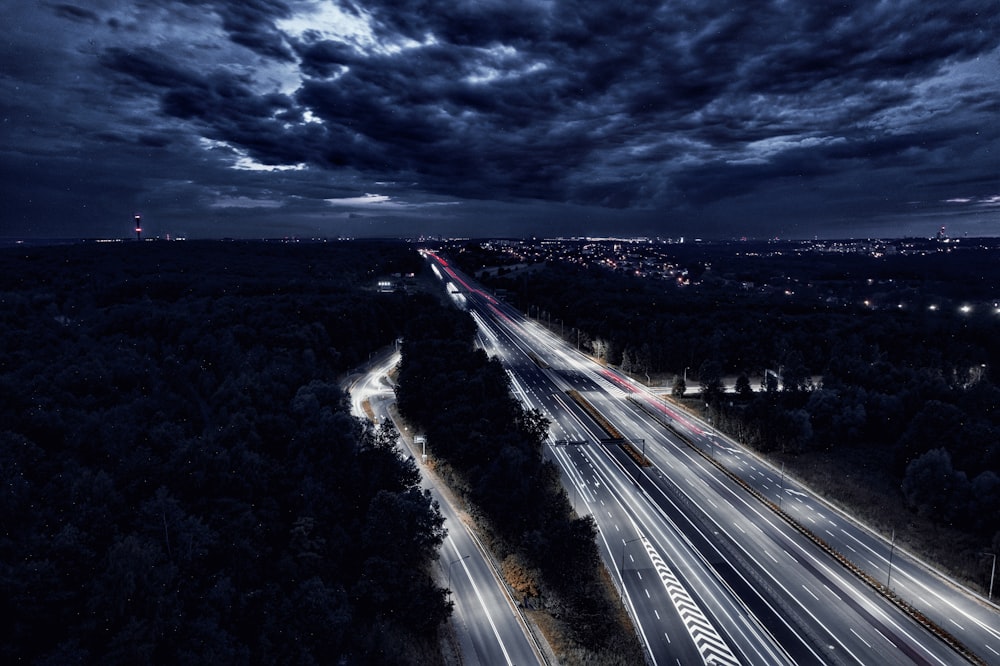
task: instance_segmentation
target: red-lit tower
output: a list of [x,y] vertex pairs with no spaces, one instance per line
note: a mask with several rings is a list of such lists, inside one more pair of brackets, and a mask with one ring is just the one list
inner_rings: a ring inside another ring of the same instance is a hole
[[135,230],[137,238],[137,242],[141,240],[141,234],[142,230],[141,225],[141,215],[137,213],[134,216],[135,226]]

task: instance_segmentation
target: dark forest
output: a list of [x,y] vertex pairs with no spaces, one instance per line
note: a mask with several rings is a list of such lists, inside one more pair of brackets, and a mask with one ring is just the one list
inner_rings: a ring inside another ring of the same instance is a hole
[[337,377],[401,335],[408,320],[432,297],[375,293],[375,277],[420,270],[419,257],[407,246],[384,243],[301,244],[163,242],[6,249],[0,253],[0,603],[0,662],[62,664],[210,663],[219,664],[433,663],[437,658],[434,631],[450,612],[445,591],[433,583],[429,569],[443,535],[440,513],[418,486],[419,471],[394,448],[393,432],[372,430],[351,416]]

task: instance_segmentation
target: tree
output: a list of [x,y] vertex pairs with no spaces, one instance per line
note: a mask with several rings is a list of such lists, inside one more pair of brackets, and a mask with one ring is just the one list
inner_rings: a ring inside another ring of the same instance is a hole
[[965,416],[961,409],[954,405],[937,400],[928,400],[911,420],[903,433],[896,442],[895,451],[896,464],[900,470],[905,470],[908,464],[933,446],[948,451],[960,447]]
[[598,361],[604,361],[607,355],[609,348],[608,342],[600,338],[595,338],[590,343],[594,354]]
[[720,364],[711,359],[708,359],[702,363],[698,371],[700,388],[703,400],[708,404],[715,405],[719,404],[724,394],[724,388],[722,382],[722,370]]
[[735,393],[743,400],[749,400],[753,395],[753,391],[749,379],[745,373],[741,373],[737,378],[735,384]]
[[980,534],[991,534],[1000,530],[1000,475],[990,470],[986,470],[972,479],[971,484],[971,501],[972,509],[970,513],[972,519],[973,527],[978,530]]
[[622,352],[621,368],[623,372],[630,374],[635,370],[634,351],[630,345],[626,345]]
[[678,399],[683,398],[687,390],[686,384],[682,375],[675,375],[672,387],[671,394]]
[[929,517],[940,523],[950,523],[959,514],[968,511],[970,486],[964,472],[953,469],[950,453],[944,448],[934,448],[916,458],[907,466],[902,485],[902,489],[907,501],[920,515]]
[[782,390],[794,393],[800,392],[806,389],[809,379],[809,374],[804,362],[802,354],[797,349],[791,349],[785,353],[782,363]]
[[779,387],[779,380],[777,374],[770,370],[765,370],[763,381],[763,385],[765,393],[776,393]]

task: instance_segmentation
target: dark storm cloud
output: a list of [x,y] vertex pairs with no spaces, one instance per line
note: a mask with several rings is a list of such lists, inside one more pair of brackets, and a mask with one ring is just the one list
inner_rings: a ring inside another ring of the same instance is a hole
[[[577,3],[583,6],[560,5],[548,14],[533,4],[520,10],[498,5],[471,10],[468,4],[393,3],[364,3],[383,39],[402,36],[418,41],[432,34],[443,43],[413,49],[405,63],[397,56],[357,58],[343,46],[321,42],[303,45],[300,51],[308,70],[326,77],[346,69],[333,81],[316,80],[302,100],[333,123],[347,124],[377,145],[390,145],[435,191],[533,197],[623,206],[656,204],[654,179],[670,179],[683,188],[687,169],[673,170],[669,158],[677,152],[676,134],[702,145],[703,164],[731,176],[734,191],[746,190],[748,182],[772,176],[782,165],[728,166],[724,158],[756,141],[783,134],[830,135],[854,134],[879,113],[914,101],[906,80],[935,73],[949,59],[971,56],[995,45],[995,19],[967,3],[911,3],[877,11],[830,10],[825,3],[788,4],[740,3],[723,12],[705,8],[704,3],[656,8],[634,4]],[[535,62],[542,67],[531,74],[478,85],[467,82],[478,68],[527,69]],[[512,61],[492,64],[484,51],[497,44],[510,45],[518,52]],[[590,159],[609,168],[593,180],[577,181]],[[856,142],[872,154],[899,142],[891,138]],[[427,157],[428,145],[449,156],[446,165]],[[628,163],[616,169],[619,154],[630,152]],[[799,175],[820,173],[826,169],[799,169]],[[755,104],[753,96],[782,96]]]
[[53,5],[56,15],[63,18],[86,23],[99,23],[99,18],[97,14],[87,9],[73,5],[67,4]]
[[[886,219],[887,233],[903,233],[899,221],[916,208],[926,215],[1000,226],[996,156],[1000,139],[996,67],[1000,65],[998,17],[986,2],[921,0],[859,5],[792,1],[658,3],[398,0],[335,3],[310,0],[184,0],[128,3],[97,1],[12,8],[12,36],[0,46],[4,167],[18,183],[3,185],[19,228],[37,228],[39,207],[54,211],[70,190],[77,213],[87,189],[113,192],[131,207],[160,206],[197,227],[197,219],[270,223],[283,214],[282,226],[337,233],[361,219],[401,233],[451,228],[462,213],[497,224],[503,209],[538,233],[543,220],[560,229],[583,217],[618,230],[678,235],[691,227],[729,236],[732,220],[769,234],[773,227],[832,235],[864,218]],[[106,193],[88,203],[90,221],[112,214]],[[73,168],[68,190],[47,174]]]
[[185,4],[213,11],[222,19],[222,26],[232,41],[249,49],[263,56],[284,60],[291,60],[292,56],[290,49],[274,24],[275,20],[286,18],[292,15],[292,10],[288,3],[278,0],[182,0]]

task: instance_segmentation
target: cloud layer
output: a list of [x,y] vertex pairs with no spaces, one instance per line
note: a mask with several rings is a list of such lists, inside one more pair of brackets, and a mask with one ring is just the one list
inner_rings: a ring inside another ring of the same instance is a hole
[[687,1],[661,3],[482,1],[177,0],[168,2],[93,0],[85,4],[20,2],[6,10],[14,27],[0,46],[1,184],[6,205],[0,235],[69,236],[124,235],[136,209],[154,230],[195,236],[638,233],[667,236],[823,236],[931,234],[940,223],[975,236],[1000,234],[1000,23],[987,2],[921,0],[839,6],[802,0],[719,3]]

